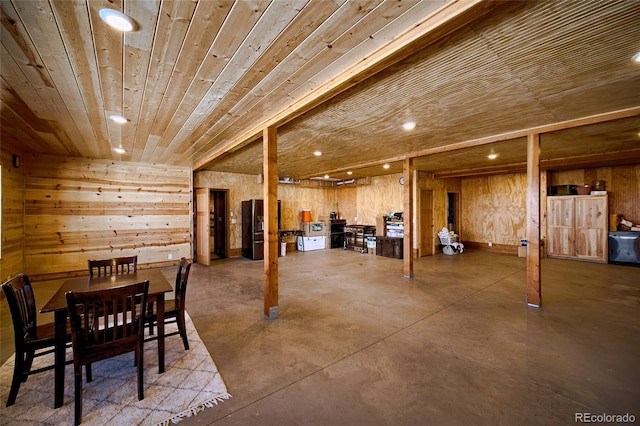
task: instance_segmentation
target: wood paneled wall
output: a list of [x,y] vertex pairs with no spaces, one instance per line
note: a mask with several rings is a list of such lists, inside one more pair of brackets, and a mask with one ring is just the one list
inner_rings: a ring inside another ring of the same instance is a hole
[[640,165],[626,165],[624,166],[608,167],[550,172],[549,181],[549,185],[558,185],[571,184],[580,185],[587,184],[591,185],[596,180],[602,180],[606,181],[606,187],[609,197],[609,212],[612,214],[619,214],[635,224],[640,224]]
[[24,270],[23,246],[24,242],[23,226],[24,216],[24,163],[19,169],[13,166],[13,155],[20,152],[13,149],[4,143],[1,152],[1,160],[2,168],[1,172],[2,186],[2,220],[1,227],[2,231],[1,238],[0,281],[2,282],[16,275]]
[[139,268],[176,263],[182,256],[191,258],[191,223],[192,181],[190,168],[114,161],[56,157],[43,155],[31,155],[26,158],[24,189],[24,269],[33,279],[58,277],[87,273],[87,260],[137,255]]
[[[263,199],[263,185],[255,175],[242,174],[207,171],[200,171],[195,174],[194,181],[195,188],[227,189],[229,196],[228,202],[230,211],[233,211],[233,216],[229,217],[230,235],[230,256],[240,256],[242,244],[242,221],[241,202],[250,199]],[[317,185],[309,187],[303,185],[289,184],[278,184],[278,198],[281,202],[281,228],[287,230],[302,229],[301,214],[302,209],[310,209],[312,213],[312,221],[324,221],[328,220],[330,212],[335,211],[336,201],[335,188]],[[236,219],[236,224],[232,223],[232,219]]]
[[[418,172],[418,181],[417,190],[429,190],[433,191],[433,219],[434,225],[433,230],[434,234],[433,237],[436,242],[436,247],[438,247],[439,241],[436,234],[444,227],[448,227],[447,220],[447,196],[448,192],[461,194],[461,181],[459,178],[443,179],[434,179],[432,173]],[[461,222],[458,226],[460,233],[464,228],[464,223],[462,219],[464,216],[464,204],[460,202],[460,209],[459,215]],[[417,229],[414,229],[414,246],[418,248],[417,235]]]
[[494,246],[506,245],[515,247],[520,244],[520,239],[525,238],[526,206],[526,173],[520,173],[468,178],[462,180],[461,220],[462,224],[461,240],[468,242],[475,242],[487,247],[489,242]]

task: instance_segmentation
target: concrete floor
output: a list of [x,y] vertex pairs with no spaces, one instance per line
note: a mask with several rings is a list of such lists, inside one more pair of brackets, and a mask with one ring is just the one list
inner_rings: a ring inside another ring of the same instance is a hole
[[[439,255],[415,260],[415,278],[403,279],[401,260],[335,249],[310,252],[291,252],[279,262],[279,319],[270,321],[263,318],[262,262],[243,259],[215,260],[209,268],[195,264],[191,271],[186,306],[203,341],[207,346],[233,398],[180,423],[184,425],[466,425],[575,424],[575,413],[633,414],[640,423],[640,268],[551,259],[543,259],[543,306],[540,310],[525,306],[526,267],[524,258],[481,251],[468,251],[459,256]],[[6,339],[12,337],[3,302],[2,323],[2,358],[6,358]],[[42,305],[48,298],[44,284],[36,295]],[[166,268],[166,276],[173,277],[174,268]]]

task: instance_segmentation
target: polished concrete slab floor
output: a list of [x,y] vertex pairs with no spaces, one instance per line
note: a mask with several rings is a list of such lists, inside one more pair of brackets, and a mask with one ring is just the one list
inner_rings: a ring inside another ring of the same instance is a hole
[[[542,259],[543,307],[538,309],[526,306],[526,263],[521,257],[472,250],[458,256],[438,255],[414,260],[414,278],[403,278],[401,260],[335,249],[307,252],[291,252],[279,259],[279,319],[267,321],[263,314],[263,262],[239,258],[212,261],[211,266],[193,265],[187,293],[187,309],[202,339],[207,346],[233,398],[183,421],[183,425],[462,425],[576,424],[576,416],[629,414],[640,420],[640,268],[553,259]],[[45,304],[54,283],[39,285],[37,302]],[[2,311],[3,361],[6,356],[5,340],[12,330]],[[173,278],[174,268],[164,268],[167,277]]]

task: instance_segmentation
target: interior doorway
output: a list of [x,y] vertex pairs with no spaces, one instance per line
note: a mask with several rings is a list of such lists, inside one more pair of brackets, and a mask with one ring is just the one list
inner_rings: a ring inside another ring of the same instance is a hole
[[449,231],[453,231],[457,234],[460,235],[459,222],[459,194],[454,192],[448,192],[447,195],[447,227]]
[[227,219],[228,215],[228,190],[218,190],[206,188],[196,188],[196,227],[195,231],[196,237],[196,242],[195,257],[197,262],[208,266],[212,260],[224,258],[228,257],[228,244],[229,227]]
[[227,250],[227,230],[228,228],[226,219],[227,217],[227,197],[228,191],[224,190],[210,190],[210,196],[211,200],[210,204],[211,208],[210,215],[210,237],[211,241],[210,248],[210,259],[213,260],[228,257]]
[[433,190],[420,189],[419,208],[419,243],[418,256],[420,257],[434,254],[434,237],[433,206]]

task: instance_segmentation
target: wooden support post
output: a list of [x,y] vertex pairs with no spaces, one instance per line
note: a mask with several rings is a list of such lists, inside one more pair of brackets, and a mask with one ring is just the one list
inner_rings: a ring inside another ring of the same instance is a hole
[[527,213],[526,224],[527,246],[527,305],[535,307],[541,307],[541,260],[540,231],[540,134],[536,133],[528,135],[527,142]]
[[413,181],[413,158],[406,158],[403,163],[404,196],[403,205],[403,223],[404,227],[403,244],[403,272],[405,278],[413,278],[413,190],[414,186]]
[[277,128],[272,126],[263,130],[263,167],[264,179],[263,183],[265,228],[264,229],[264,314],[266,318],[272,320],[278,318],[278,251],[279,247],[278,218],[278,210],[277,206],[278,192],[277,149]]

